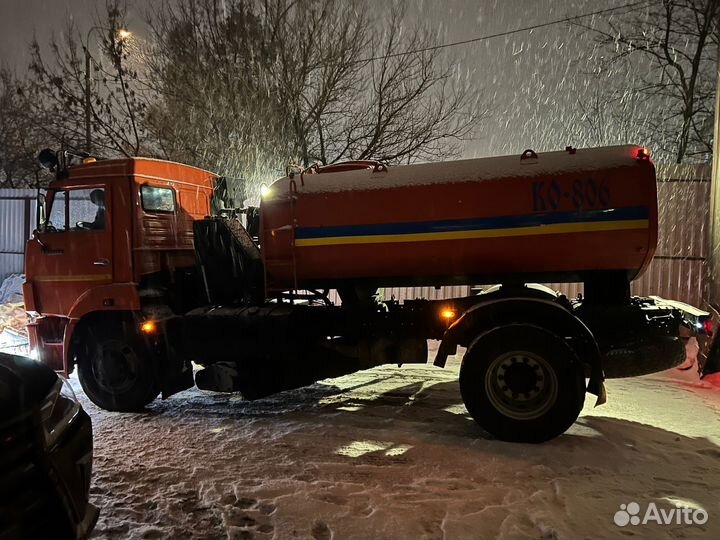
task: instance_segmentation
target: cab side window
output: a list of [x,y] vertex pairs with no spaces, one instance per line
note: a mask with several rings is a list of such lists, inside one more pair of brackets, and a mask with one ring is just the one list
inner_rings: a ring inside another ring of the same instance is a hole
[[147,185],[143,185],[141,188],[142,209],[148,212],[173,213],[175,210],[175,191],[169,188],[165,188]]
[[81,189],[69,191],[69,223],[70,227],[76,230],[103,230],[105,227],[105,193],[103,188],[93,188],[91,189]]
[[55,193],[47,224],[47,231],[88,230],[103,230],[105,226],[105,191],[101,188],[91,188],[89,189],[78,189],[58,191]]
[[66,230],[66,217],[67,195],[67,191],[57,191],[54,195],[50,211],[46,223],[45,227],[48,232]]

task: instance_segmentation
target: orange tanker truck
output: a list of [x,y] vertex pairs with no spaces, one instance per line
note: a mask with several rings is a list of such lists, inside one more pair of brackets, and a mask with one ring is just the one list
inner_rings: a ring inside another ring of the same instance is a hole
[[[650,264],[657,242],[656,174],[647,150],[633,145],[553,152],[393,167],[374,161],[354,161],[293,171],[265,189],[259,207],[233,208],[224,178],[193,167],[154,159],[85,160],[73,166],[70,154],[44,151],[40,160],[57,173],[42,203],[38,229],[27,245],[25,297],[32,346],[39,360],[68,375],[77,364],[79,380],[91,401],[108,410],[138,410],[153,400],[192,386],[255,398],[381,364],[426,363],[428,338],[441,341],[434,362],[439,367],[461,346],[466,348],[459,375],[462,397],[471,416],[487,431],[502,440],[540,442],[561,434],[577,419],[588,391],[604,402],[603,378],[642,375],[682,363],[687,337],[710,334],[710,314],[677,301],[630,296],[630,283]],[[378,301],[376,290],[389,286],[436,285],[497,283],[478,294],[445,300]],[[584,297],[569,299],[533,282],[577,282],[584,282]],[[336,306],[328,297],[334,289],[342,301]]]

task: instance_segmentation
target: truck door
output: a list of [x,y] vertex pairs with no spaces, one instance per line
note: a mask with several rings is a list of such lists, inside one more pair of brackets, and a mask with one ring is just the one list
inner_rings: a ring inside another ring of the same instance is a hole
[[46,224],[36,235],[41,247],[31,276],[34,295],[43,314],[67,315],[78,298],[88,290],[113,281],[112,248],[112,210],[111,191],[104,183],[94,186],[70,187],[52,192]]

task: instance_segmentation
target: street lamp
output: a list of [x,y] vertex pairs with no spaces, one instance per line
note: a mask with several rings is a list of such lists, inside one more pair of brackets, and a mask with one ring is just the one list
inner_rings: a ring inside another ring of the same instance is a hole
[[[91,57],[89,49],[90,38],[93,31],[98,30],[110,30],[101,26],[94,26],[89,29],[86,38],[85,43],[83,47],[85,56],[85,147],[88,154],[92,153],[91,144],[92,146],[91,135],[91,91],[90,84],[91,78],[90,74],[91,62]],[[122,28],[115,31],[115,34],[118,40],[123,41],[129,38],[132,34],[129,30]]]

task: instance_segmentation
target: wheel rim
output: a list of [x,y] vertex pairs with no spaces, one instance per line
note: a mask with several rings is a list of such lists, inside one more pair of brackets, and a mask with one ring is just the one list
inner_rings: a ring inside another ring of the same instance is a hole
[[492,361],[485,375],[485,391],[491,404],[500,412],[507,417],[518,420],[531,420],[543,416],[557,402],[558,388],[557,376],[551,365],[542,356],[526,351],[512,351],[500,355]]
[[139,361],[135,352],[127,343],[116,340],[100,343],[98,353],[93,357],[92,366],[93,376],[102,390],[114,394],[119,394],[130,390],[137,383],[139,376]]

